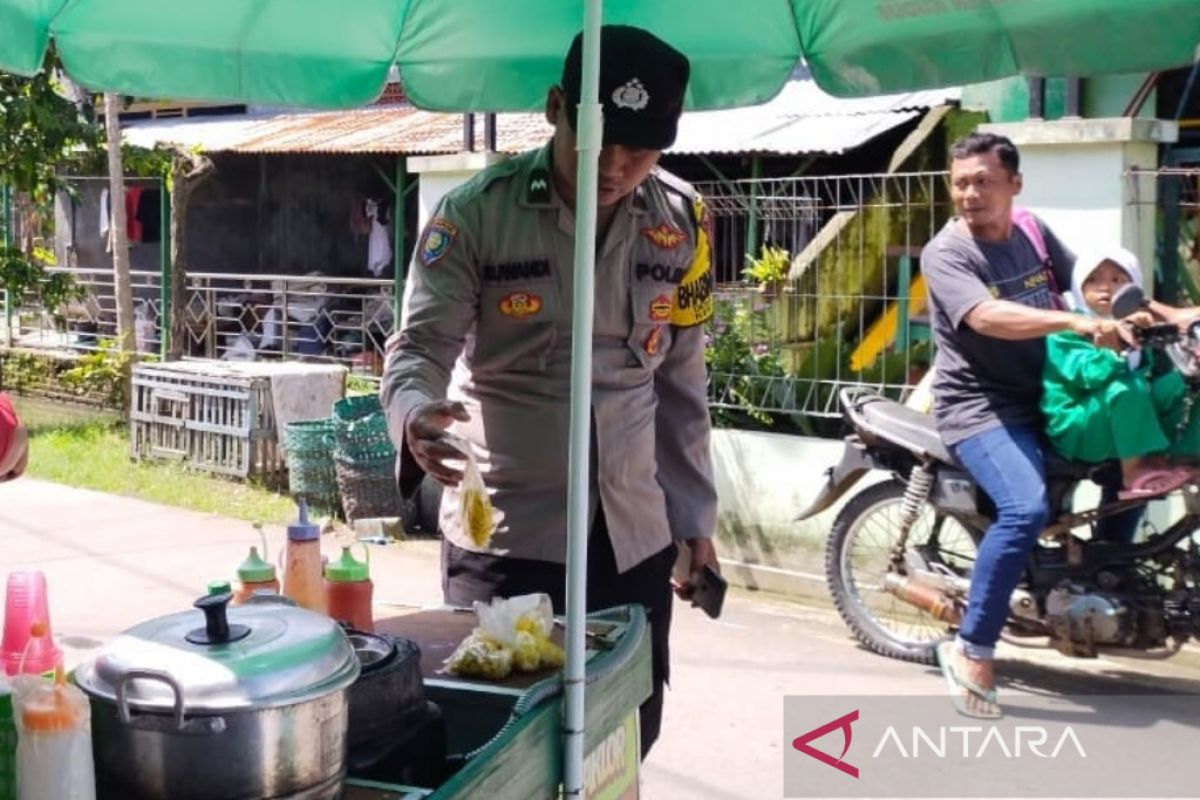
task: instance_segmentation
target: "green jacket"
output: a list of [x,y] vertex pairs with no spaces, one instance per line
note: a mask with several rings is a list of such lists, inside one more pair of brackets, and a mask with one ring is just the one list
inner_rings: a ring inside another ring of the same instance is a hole
[[1048,437],[1060,455],[1068,459],[1094,463],[1115,458],[1127,458],[1166,450],[1169,444],[1159,420],[1152,388],[1154,369],[1153,353],[1142,351],[1141,364],[1132,369],[1125,357],[1109,349],[1097,347],[1090,341],[1072,332],[1060,332],[1046,338],[1047,356],[1043,373],[1043,395],[1041,403]]

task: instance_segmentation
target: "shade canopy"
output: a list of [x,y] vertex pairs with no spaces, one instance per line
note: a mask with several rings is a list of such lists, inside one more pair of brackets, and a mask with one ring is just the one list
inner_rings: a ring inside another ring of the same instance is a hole
[[[519,111],[539,108],[548,84],[556,82],[568,43],[581,27],[583,0],[305,0],[206,0],[202,3],[147,0],[0,0],[0,69],[29,75],[37,70],[52,38],[71,76],[86,87],[139,96],[333,108],[364,105],[380,94],[392,64],[398,65],[407,94],[418,107],[446,111]],[[1200,37],[1200,2],[1193,0],[683,0],[607,0],[604,22],[633,24],[650,29],[690,57],[694,66],[687,107],[698,110],[765,102],[781,88],[799,59],[806,59],[819,86],[838,96],[860,96],[984,81],[1014,74],[1081,75],[1161,69],[1190,62]]]

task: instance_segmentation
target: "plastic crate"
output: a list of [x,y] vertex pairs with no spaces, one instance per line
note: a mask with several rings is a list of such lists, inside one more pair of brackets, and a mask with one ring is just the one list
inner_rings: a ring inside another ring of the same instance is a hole
[[198,470],[241,478],[258,477],[269,483],[279,483],[286,478],[286,462],[276,428],[269,376],[206,375],[194,369],[173,368],[171,364],[145,364],[134,367],[130,416],[132,456],[136,459],[176,460]]

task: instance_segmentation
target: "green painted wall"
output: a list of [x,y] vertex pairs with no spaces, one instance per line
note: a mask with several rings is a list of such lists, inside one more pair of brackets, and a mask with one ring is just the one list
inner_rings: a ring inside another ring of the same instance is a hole
[[[970,85],[963,88],[962,106],[966,109],[986,110],[992,122],[1018,122],[1028,119],[1029,93],[1027,78],[1019,76],[987,83]],[[1084,80],[1082,90],[1083,116],[1090,118],[1117,117],[1121,115],[1144,78],[1144,73],[1101,76]],[[1053,120],[1063,117],[1066,105],[1066,80],[1062,78],[1050,78],[1046,80],[1045,99],[1045,118]],[[1155,100],[1152,92],[1139,116],[1152,118],[1154,114]]]

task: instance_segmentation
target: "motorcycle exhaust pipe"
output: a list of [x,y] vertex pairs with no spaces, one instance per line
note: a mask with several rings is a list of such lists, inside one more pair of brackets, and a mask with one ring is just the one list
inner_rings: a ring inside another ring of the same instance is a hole
[[961,620],[961,613],[955,604],[937,589],[917,582],[911,578],[893,572],[887,574],[884,579],[884,590],[928,613],[936,619],[949,624],[958,624]]

